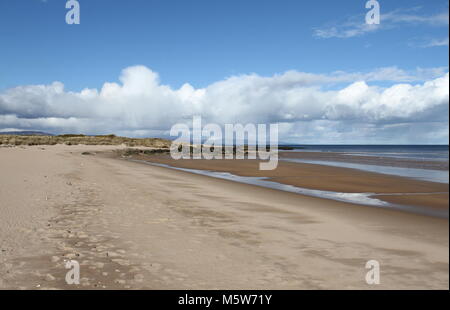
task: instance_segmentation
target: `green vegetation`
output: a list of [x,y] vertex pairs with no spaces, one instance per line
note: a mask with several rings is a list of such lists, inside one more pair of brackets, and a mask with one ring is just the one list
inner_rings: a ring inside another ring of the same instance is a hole
[[169,148],[171,141],[157,138],[132,138],[120,137],[113,135],[89,136],[77,134],[68,134],[56,136],[22,135],[14,135],[0,134],[0,145],[16,146],[21,145],[54,145],[58,144],[73,145],[77,145],[81,144],[88,145],[121,145],[123,144],[130,147],[138,146],[162,148]]
[[137,149],[129,148],[127,149],[119,152],[124,156],[141,155],[145,155],[162,154],[166,154],[170,153],[170,149],[166,148],[158,149],[153,149],[149,150]]

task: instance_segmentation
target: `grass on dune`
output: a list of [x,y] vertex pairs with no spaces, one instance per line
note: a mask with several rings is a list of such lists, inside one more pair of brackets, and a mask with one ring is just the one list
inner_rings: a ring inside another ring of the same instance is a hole
[[123,144],[130,147],[139,146],[147,147],[166,148],[170,147],[171,141],[157,138],[133,138],[121,137],[113,135],[107,135],[89,136],[77,134],[69,134],[56,136],[26,135],[14,135],[0,134],[0,145],[16,146],[25,145],[54,145],[58,144],[75,145],[83,144],[84,145],[121,145]]

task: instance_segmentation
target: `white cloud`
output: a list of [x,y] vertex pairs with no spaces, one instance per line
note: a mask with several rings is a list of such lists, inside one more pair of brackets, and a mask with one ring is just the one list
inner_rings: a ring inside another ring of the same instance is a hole
[[[33,85],[17,87],[0,93],[0,128],[15,128],[56,132],[109,133],[137,136],[164,134],[174,123],[192,121],[192,115],[201,115],[205,121],[220,123],[262,123],[281,122],[283,128],[281,140],[310,139],[318,143],[330,140],[351,143],[359,139],[375,143],[388,138],[394,143],[405,138],[414,128],[421,128],[428,137],[431,129],[439,133],[441,142],[448,142],[448,133],[442,136],[442,128],[448,128],[449,74],[442,68],[424,69],[408,72],[395,68],[384,68],[367,73],[335,72],[331,74],[314,74],[291,71],[270,77],[263,77],[255,74],[234,76],[199,89],[187,84],[176,90],[160,83],[158,74],[143,66],[136,66],[124,69],[118,83],[105,83],[100,90],[86,89],[80,92],[65,91],[62,83],[56,82],[49,85]],[[369,85],[371,81],[395,81],[392,86],[385,88]],[[417,81],[425,77],[432,77],[427,81],[416,84],[401,81]],[[396,124],[403,124],[407,130],[403,133],[397,129]],[[426,143],[429,141],[417,141],[414,143]],[[394,131],[398,136],[389,136]],[[422,137],[417,134],[413,138]]]
[[447,36],[446,38],[438,39],[433,39],[424,47],[432,47],[449,46],[449,39]]
[[437,37],[433,38],[427,37],[418,37],[410,39],[408,43],[409,46],[415,48],[425,48],[444,47],[448,47],[449,45],[449,40],[448,36],[446,37]]
[[431,15],[425,15],[413,14],[409,11],[417,11],[421,8],[414,8],[410,10],[400,10],[400,9],[392,11],[382,15],[382,20],[385,21],[398,24],[404,23],[409,24],[425,24],[433,26],[449,26],[449,15],[448,10],[437,14]]
[[385,13],[381,11],[380,24],[366,24],[364,15],[362,14],[350,17],[344,22],[327,25],[314,29],[314,36],[321,38],[348,38],[357,37],[384,29],[390,29],[398,27],[401,25],[417,25],[440,26],[444,26],[448,27],[449,23],[449,13],[447,11],[432,15],[421,15],[416,12],[420,10],[420,8],[414,8],[410,9],[399,9]]

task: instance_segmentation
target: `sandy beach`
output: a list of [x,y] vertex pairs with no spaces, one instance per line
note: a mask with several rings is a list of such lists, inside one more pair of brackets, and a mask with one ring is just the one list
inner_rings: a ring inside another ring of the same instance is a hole
[[[449,289],[449,223],[447,219],[352,204],[312,197],[228,181],[171,169],[133,162],[115,155],[116,146],[49,146],[0,147],[0,289]],[[389,193],[414,189],[416,193],[447,192],[433,199],[400,197],[425,207],[442,209],[448,206],[448,187],[434,182],[424,182],[355,171],[351,178],[339,168],[303,165],[301,178],[289,178],[289,172],[298,164],[283,162],[277,170],[279,182],[329,190],[374,191]],[[68,285],[65,281],[64,259],[75,259],[81,263],[81,285]],[[365,283],[366,263],[370,260],[380,261],[381,284],[372,286]],[[222,162],[233,170],[233,163]]]
[[[416,208],[423,213],[438,211],[444,217],[448,217],[449,199],[448,184],[418,180],[411,178],[406,178],[398,176],[367,172],[362,170],[303,163],[279,161],[276,170],[258,170],[259,160],[174,160],[168,155],[154,155],[148,156],[141,154],[130,156],[135,159],[187,169],[196,169],[230,173],[234,175],[248,177],[264,177],[271,181],[281,184],[320,191],[329,191],[341,193],[373,193],[377,199],[390,203],[399,204]],[[312,157],[312,154],[292,153],[285,153],[281,152],[280,157]],[[330,157],[334,155],[328,154],[314,153],[319,160],[326,156]],[[407,162],[415,166],[417,162]]]

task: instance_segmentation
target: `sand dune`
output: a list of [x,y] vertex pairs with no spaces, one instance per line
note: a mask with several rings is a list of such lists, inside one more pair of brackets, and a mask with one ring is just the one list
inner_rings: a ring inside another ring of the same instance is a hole
[[[0,288],[47,289],[343,289],[449,289],[449,241],[448,220],[348,204],[215,179],[160,167],[153,167],[115,158],[111,151],[118,146],[57,146],[0,148]],[[63,261],[74,258],[81,263],[81,285],[69,286],[64,280],[66,272]],[[381,263],[381,285],[367,286],[365,263],[373,258]]]

